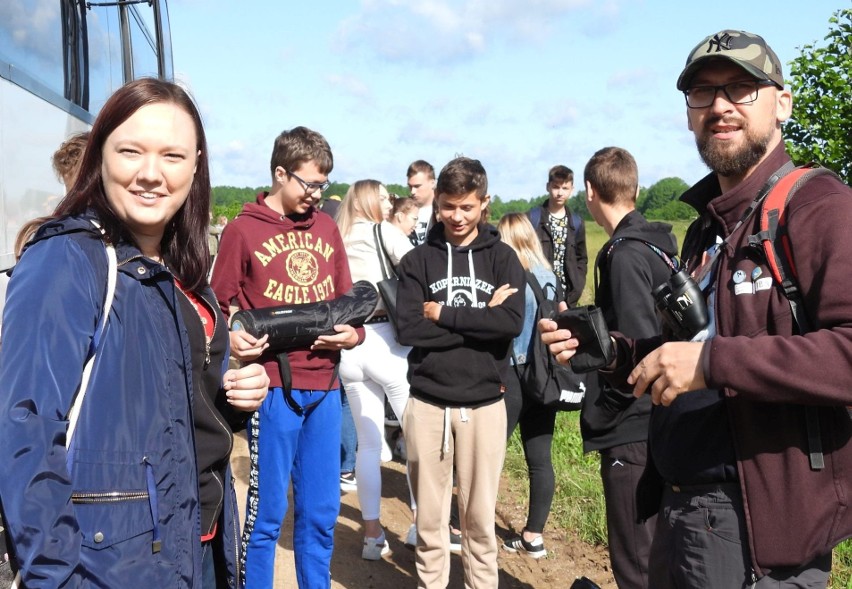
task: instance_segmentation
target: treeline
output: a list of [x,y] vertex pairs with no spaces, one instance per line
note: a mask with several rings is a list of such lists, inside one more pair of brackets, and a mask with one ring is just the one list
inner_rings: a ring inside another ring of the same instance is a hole
[[[689,186],[682,179],[675,177],[662,179],[648,188],[641,187],[636,208],[649,219],[666,220],[692,219],[695,215],[693,208],[677,200]],[[238,214],[244,203],[254,201],[258,193],[269,189],[269,187],[241,188],[229,186],[217,186],[212,188],[214,217],[223,214],[232,219]],[[546,193],[537,197],[526,199],[503,200],[500,196],[494,196],[491,205],[491,218],[495,221],[510,212],[524,212],[544,202],[547,197]],[[587,220],[592,220],[586,205],[586,190],[581,190],[569,200],[569,208],[573,211],[577,212]],[[344,198],[351,184],[333,182],[324,193],[324,197],[336,195]],[[399,196],[408,196],[408,187],[397,184],[386,184],[388,191]]]

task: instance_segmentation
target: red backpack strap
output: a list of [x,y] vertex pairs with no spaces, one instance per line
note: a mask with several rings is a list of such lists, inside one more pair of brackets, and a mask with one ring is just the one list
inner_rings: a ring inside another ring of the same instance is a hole
[[811,330],[811,325],[801,305],[801,295],[798,285],[798,276],[792,256],[789,237],[786,228],[786,207],[799,188],[814,176],[833,173],[829,170],[814,164],[810,164],[794,169],[780,178],[770,190],[761,206],[760,219],[760,231],[755,237],[761,242],[765,257],[773,278],[780,286],[789,303],[801,334]]
[[[760,232],[749,239],[750,243],[760,242],[773,278],[781,287],[790,305],[794,319],[801,334],[811,331],[812,326],[805,312],[798,283],[798,278],[790,246],[790,241],[786,226],[786,207],[799,188],[812,177],[832,172],[815,164],[810,164],[794,169],[781,177],[770,190],[761,206],[760,219]],[[806,407],[806,422],[809,460],[812,470],[820,470],[825,467],[818,415],[814,407]]]

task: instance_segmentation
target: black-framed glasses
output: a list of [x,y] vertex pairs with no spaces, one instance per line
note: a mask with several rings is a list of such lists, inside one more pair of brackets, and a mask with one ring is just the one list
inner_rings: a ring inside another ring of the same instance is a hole
[[290,176],[296,179],[302,186],[306,194],[313,194],[318,191],[322,192],[328,189],[330,185],[330,181],[318,182],[308,182],[304,180],[291,171],[285,169],[285,172]]
[[708,107],[713,103],[720,89],[728,101],[733,104],[750,104],[756,100],[761,86],[771,86],[776,84],[769,80],[748,80],[746,81],[737,81],[722,85],[702,85],[694,86],[683,91],[685,96],[687,107],[695,109]]

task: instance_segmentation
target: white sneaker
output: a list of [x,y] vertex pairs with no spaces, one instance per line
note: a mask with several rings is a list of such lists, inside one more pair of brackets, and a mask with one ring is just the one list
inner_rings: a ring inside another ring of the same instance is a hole
[[340,478],[340,489],[345,492],[349,491],[353,491],[357,490],[357,481],[354,472],[349,472],[345,473],[341,473]]
[[450,530],[449,537],[450,541],[449,548],[451,553],[460,554],[462,550],[461,541],[461,534],[455,534]]
[[417,529],[416,524],[412,523],[409,528],[404,542],[405,546],[409,548],[415,548],[417,544]]
[[362,559],[376,561],[381,559],[382,557],[390,552],[390,549],[384,533],[378,538],[373,538],[365,537],[362,552]]

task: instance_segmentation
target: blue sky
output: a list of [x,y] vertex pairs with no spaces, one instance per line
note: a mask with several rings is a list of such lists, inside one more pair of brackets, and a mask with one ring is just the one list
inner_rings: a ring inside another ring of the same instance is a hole
[[269,159],[274,138],[282,130],[305,124],[326,136],[336,157],[331,179],[350,183],[366,177],[404,185],[407,164],[422,157],[439,169],[458,153],[480,159],[489,174],[490,193],[506,200],[543,195],[548,168],[560,162],[575,170],[580,185],[584,164],[597,149],[611,144],[630,149],[640,166],[640,184],[646,187],[663,178],[678,175],[690,184],[706,174],[686,125],[685,105],[674,84],[689,51],[704,37],[725,28],[746,30],[764,35],[786,68],[804,44],[822,43],[831,15],[843,2],[784,0],[350,0],[289,1],[279,0],[169,0],[176,78],[191,89],[201,108],[207,130],[214,185],[258,186],[270,183]]

